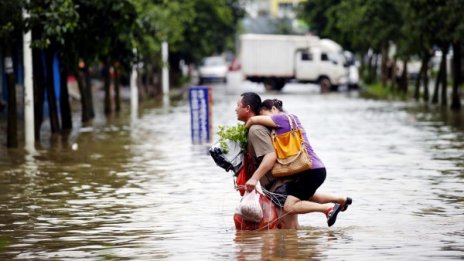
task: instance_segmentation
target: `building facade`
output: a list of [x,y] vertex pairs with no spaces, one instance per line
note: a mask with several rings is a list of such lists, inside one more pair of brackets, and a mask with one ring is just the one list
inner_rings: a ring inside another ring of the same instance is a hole
[[295,10],[299,3],[306,1],[307,0],[270,0],[270,16],[275,17],[284,18],[282,17],[292,18],[292,19],[296,17],[296,15]]

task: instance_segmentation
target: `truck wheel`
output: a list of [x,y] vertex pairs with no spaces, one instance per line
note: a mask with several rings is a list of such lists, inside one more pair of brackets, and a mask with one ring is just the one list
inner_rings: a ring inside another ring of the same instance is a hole
[[329,79],[325,77],[324,77],[320,79],[319,82],[321,93],[326,93],[330,91],[331,89],[331,83]]
[[269,91],[273,90],[273,86],[272,81],[267,80],[263,82],[265,90],[268,91]]
[[263,82],[264,86],[267,91],[279,91],[283,88],[286,83],[285,80],[279,79],[268,79]]
[[286,83],[285,80],[279,79],[281,80],[276,80],[274,83],[273,90],[280,91],[282,90]]
[[271,91],[276,90],[276,86],[278,81],[274,79],[267,79],[263,81],[264,86],[266,91]]

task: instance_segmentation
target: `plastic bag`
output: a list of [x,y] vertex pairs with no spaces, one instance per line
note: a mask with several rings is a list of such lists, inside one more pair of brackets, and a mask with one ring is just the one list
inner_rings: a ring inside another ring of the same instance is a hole
[[260,194],[255,190],[251,191],[253,192],[245,192],[245,194],[240,202],[239,206],[238,207],[238,212],[242,215],[243,219],[248,221],[255,222],[257,223],[261,221],[263,217],[263,213],[259,199],[260,199]]
[[239,213],[239,209],[237,206],[236,212],[233,218],[235,226],[237,230],[263,230],[274,229],[279,228],[278,219],[278,214],[276,206],[264,195],[258,192],[259,198],[259,202],[263,213],[263,217],[259,223],[245,220],[243,216]]
[[216,164],[227,171],[232,170],[236,174],[238,174],[239,170],[242,168],[244,155],[239,143],[238,142],[226,139],[225,141],[229,149],[226,153],[220,146],[220,142],[216,142],[211,148],[210,146],[209,152]]

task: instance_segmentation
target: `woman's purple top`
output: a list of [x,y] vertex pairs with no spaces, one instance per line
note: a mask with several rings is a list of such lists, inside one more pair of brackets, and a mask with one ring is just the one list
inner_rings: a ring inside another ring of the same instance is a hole
[[[310,144],[305,130],[302,126],[300,121],[297,116],[293,115],[292,115],[296,121],[298,126],[302,131],[302,133],[305,145],[308,152],[312,161],[313,169],[321,168],[325,167],[323,163],[313,150]],[[275,114],[277,115],[272,115],[271,118],[273,122],[278,126],[275,128],[276,134],[280,134],[291,131],[290,130],[290,125],[287,117],[286,114]]]

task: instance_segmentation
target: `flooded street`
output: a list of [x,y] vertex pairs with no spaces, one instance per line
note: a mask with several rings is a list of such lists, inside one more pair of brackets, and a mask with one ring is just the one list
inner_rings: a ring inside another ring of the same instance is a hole
[[325,217],[319,213],[300,216],[301,230],[277,230],[261,232],[236,232],[232,216],[240,197],[233,187],[232,173],[227,173],[215,164],[207,152],[207,146],[191,144],[188,98],[167,107],[142,109],[137,120],[131,120],[128,112],[91,129],[81,129],[70,136],[69,143],[28,154],[20,150],[0,151],[0,259],[51,259],[55,260],[74,259],[100,260],[105,259],[140,260],[360,260],[439,260],[464,258],[464,130],[436,119],[432,113],[409,107],[406,103],[368,100],[360,98],[356,92],[343,92],[321,95],[316,86],[293,84],[285,87],[281,93],[265,92],[263,87],[248,83],[237,85],[213,85],[213,132],[220,125],[236,125],[235,105],[240,93],[254,90],[264,98],[280,98],[287,111],[298,115],[309,134],[312,145],[327,167],[327,179],[319,191],[348,195],[353,198],[353,206],[339,215],[335,225],[328,229]]

